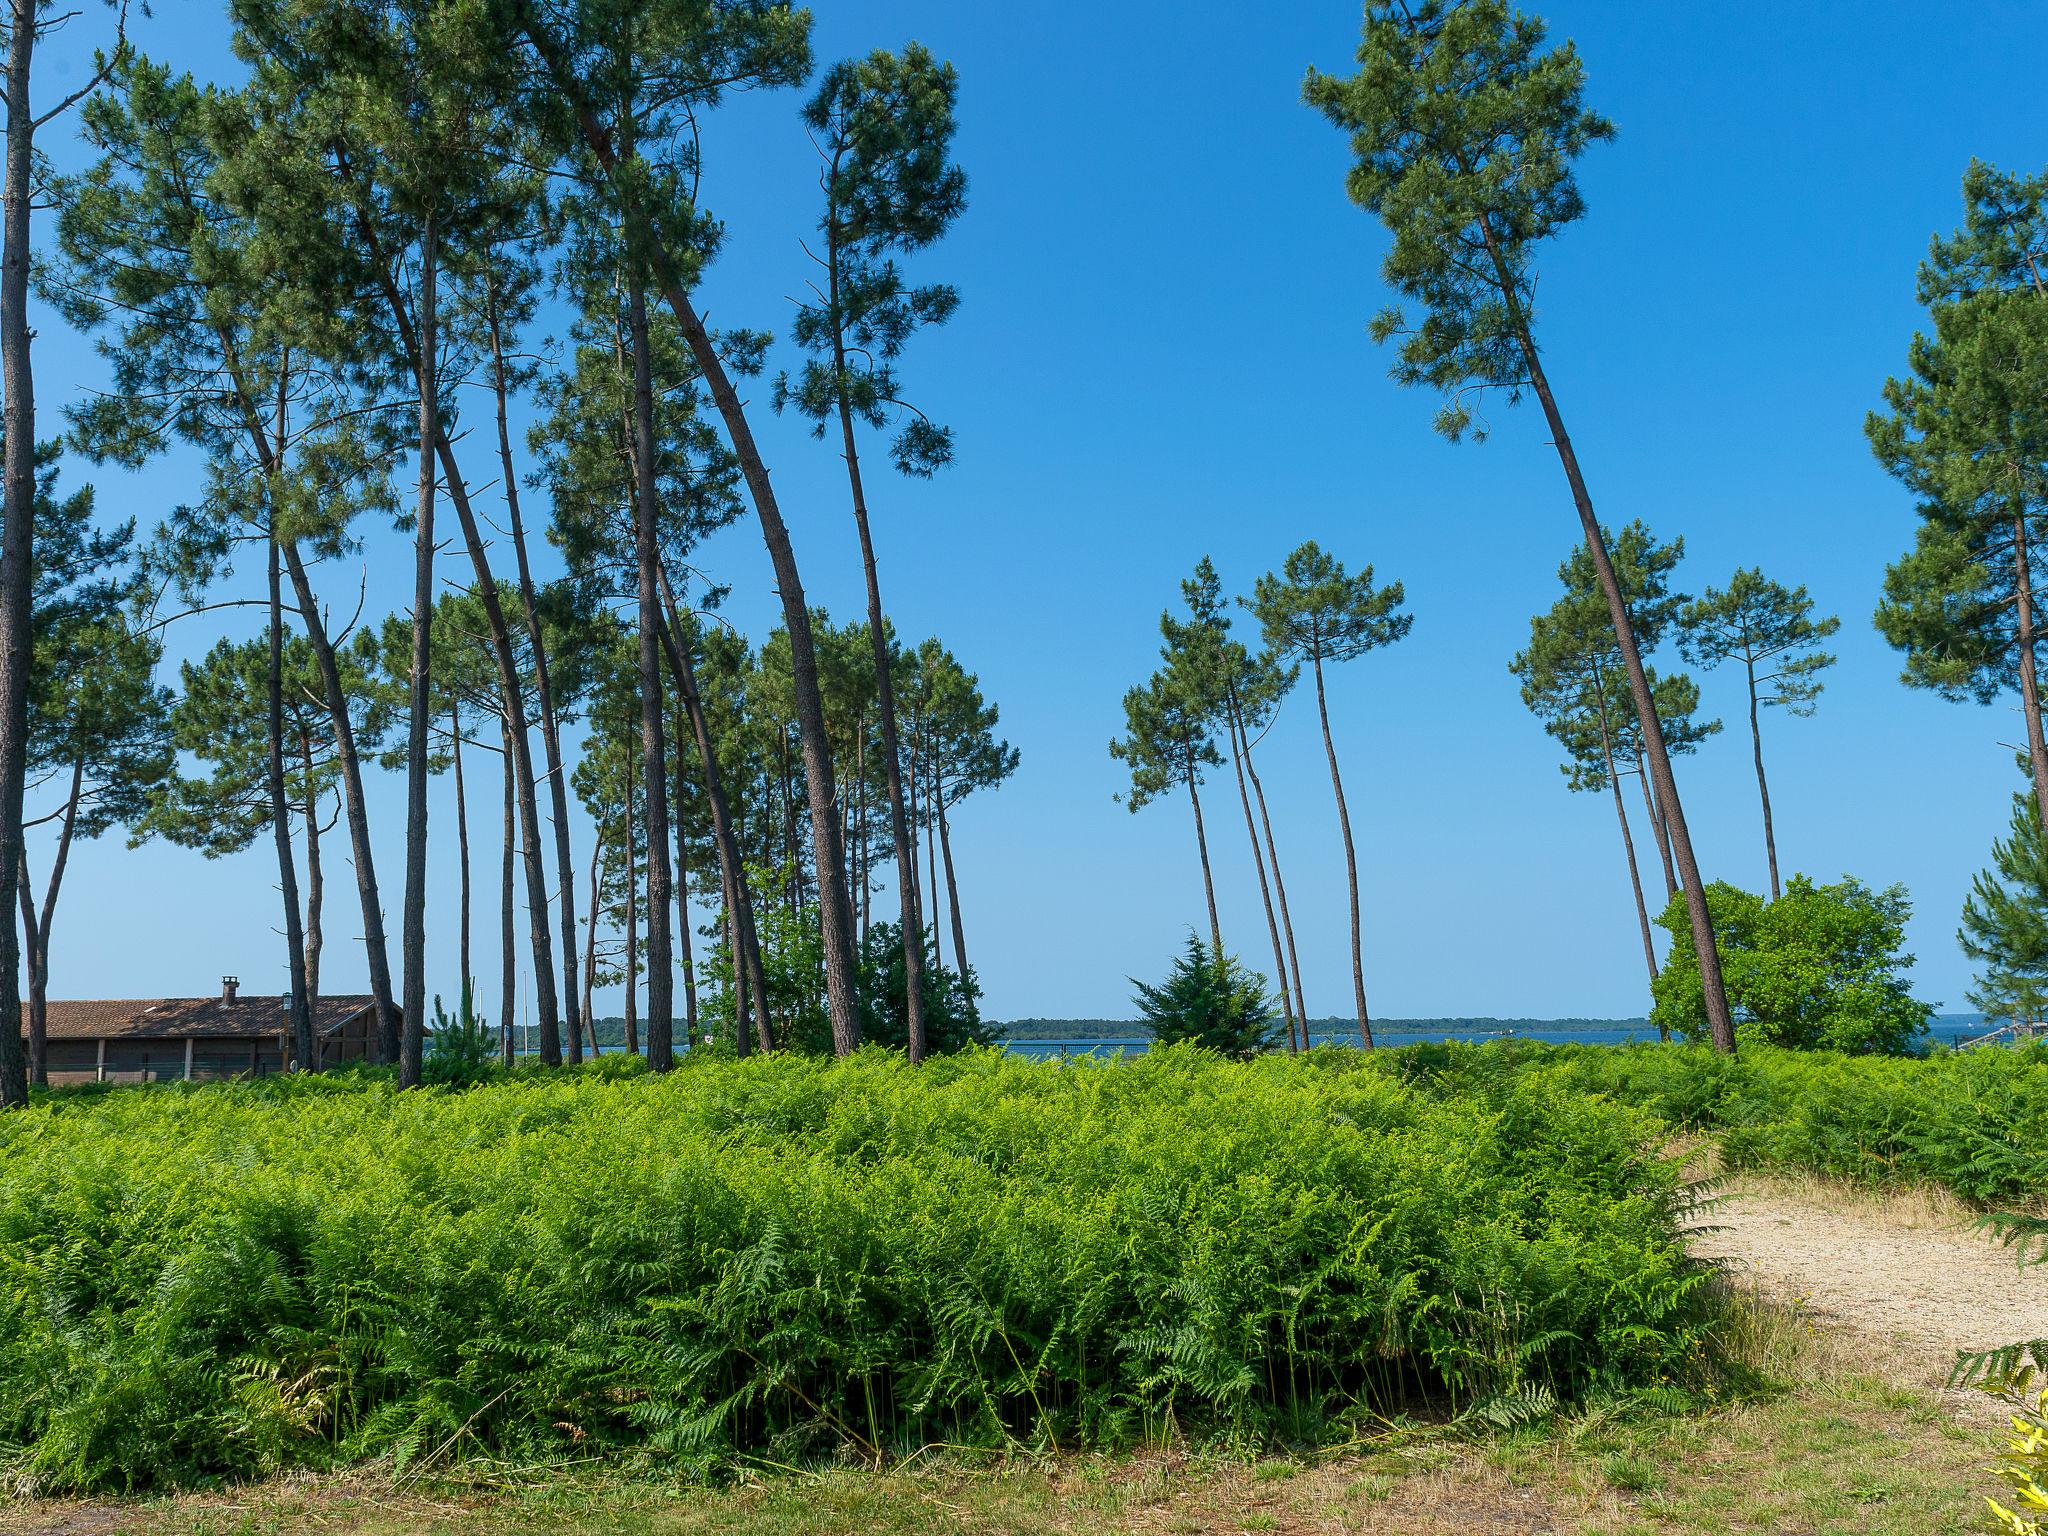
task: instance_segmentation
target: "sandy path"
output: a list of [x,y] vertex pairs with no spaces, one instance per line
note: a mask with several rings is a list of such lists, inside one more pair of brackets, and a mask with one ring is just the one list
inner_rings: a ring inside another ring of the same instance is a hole
[[1775,1298],[1798,1302],[1817,1322],[1852,1333],[1883,1347],[1930,1382],[1945,1378],[1958,1351],[1984,1350],[2021,1340],[2048,1338],[2048,1264],[2021,1270],[2011,1252],[1971,1225],[1966,1212],[1922,1198],[1888,1201],[1847,1190],[1750,1180],[1733,1183],[1722,1203],[1703,1219],[1710,1228],[1694,1239],[1694,1251],[1725,1260],[1733,1276],[1754,1281]]

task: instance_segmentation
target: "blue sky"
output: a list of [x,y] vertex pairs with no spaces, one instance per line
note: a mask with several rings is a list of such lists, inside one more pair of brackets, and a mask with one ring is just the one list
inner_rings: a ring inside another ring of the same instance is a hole
[[[873,485],[886,602],[906,637],[938,634],[980,676],[1024,762],[1009,786],[962,809],[954,827],[970,946],[993,1016],[1127,1014],[1130,976],[1158,972],[1203,906],[1185,797],[1131,814],[1114,801],[1121,692],[1155,665],[1157,615],[1202,554],[1240,591],[1306,537],[1407,587],[1413,636],[1332,676],[1332,712],[1360,849],[1370,997],[1383,1015],[1627,1015],[1646,1008],[1640,950],[1611,806],[1570,792],[1506,669],[1576,535],[1564,484],[1534,412],[1496,410],[1487,444],[1451,447],[1431,435],[1432,398],[1391,385],[1364,322],[1383,302],[1380,228],[1343,198],[1344,141],[1297,101],[1303,70],[1348,68],[1359,12],[1344,3],[969,6],[878,0],[817,9],[820,59],[917,38],[959,66],[970,211],[918,270],[963,292],[956,321],[915,344],[903,372],[917,402],[958,431],[959,463],[933,482]],[[1843,617],[1839,663],[1815,720],[1768,720],[1766,744],[1784,868],[1910,887],[1919,994],[1961,1008],[1969,971],[1953,940],[1960,900],[2010,811],[2014,711],[1951,705],[1907,688],[1869,621],[1884,566],[1911,542],[1912,506],[1869,457],[1861,423],[1918,322],[1912,274],[1930,234],[1959,220],[1958,178],[1973,155],[2025,170],[2047,161],[2037,105],[2048,12],[2035,4],[1832,3],[1754,10],[1561,0],[1549,20],[1586,55],[1590,99],[1621,131],[1583,164],[1590,215],[1543,255],[1539,319],[1551,373],[1603,518],[1685,536],[1687,591],[1757,563]],[[162,845],[128,851],[117,834],[75,854],[51,960],[55,997],[204,993],[235,971],[250,991],[283,986],[271,863],[260,851],[217,862]],[[730,231],[701,296],[713,324],[786,329],[816,187],[792,92],[737,100],[708,126],[706,198]],[[1304,689],[1261,749],[1314,1013],[1345,1012],[1350,992],[1343,865],[1312,704]],[[771,417],[762,386],[754,404],[811,600],[848,616],[860,607],[859,564],[837,459],[794,423]],[[1737,677],[1705,677],[1706,702],[1731,728],[1678,770],[1706,874],[1758,887],[1764,856]],[[1229,943],[1271,966],[1241,817],[1227,772],[1204,795]],[[230,67],[213,0],[167,0],[141,32],[150,52],[216,76]],[[704,562],[735,585],[732,615],[759,638],[777,611],[766,557],[750,519],[717,537]],[[35,358],[43,423],[103,376],[86,346],[45,315]],[[455,990],[453,795],[434,801],[433,988]],[[337,603],[366,578],[373,609],[407,601],[410,562],[398,535],[368,529],[361,562],[323,576]],[[139,477],[96,471],[104,508],[151,522],[197,482],[176,458]],[[364,972],[346,867],[330,871],[328,988],[360,986]],[[381,875],[395,904],[401,873],[403,784],[384,775],[373,786]],[[217,615],[184,625],[174,649],[201,651],[225,628]],[[472,831],[492,848],[496,805],[483,793]]]

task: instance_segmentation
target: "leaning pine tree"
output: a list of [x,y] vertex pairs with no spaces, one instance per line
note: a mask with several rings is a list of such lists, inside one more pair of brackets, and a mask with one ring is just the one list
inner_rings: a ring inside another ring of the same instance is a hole
[[[894,258],[936,242],[964,206],[965,175],[950,159],[957,88],[954,72],[914,42],[899,56],[884,50],[830,68],[803,114],[823,161],[820,180],[825,206],[820,221],[822,284],[798,311],[794,335],[813,355],[798,375],[777,380],[777,405],[792,404],[824,435],[829,421],[836,429],[847,473],[866,582],[867,624],[879,689],[877,708],[898,888],[910,1060],[925,1054],[923,930],[913,837],[908,819],[889,648],[856,427],[884,427],[902,411],[894,364],[906,340],[919,326],[944,322],[958,304],[950,285],[907,286]],[[891,444],[895,466],[905,474],[927,477],[952,458],[952,433],[912,411]]]
[[1472,402],[1490,389],[1505,390],[1510,404],[1532,389],[1540,403],[1621,641],[1625,673],[1649,754],[1648,766],[1670,834],[1699,956],[1705,1008],[1715,1048],[1732,1053],[1735,1038],[1702,882],[1656,717],[1656,705],[1585,480],[1537,345],[1533,323],[1534,249],[1584,212],[1571,165],[1588,144],[1612,137],[1613,127],[1583,103],[1583,64],[1571,44],[1546,50],[1544,24],[1501,0],[1372,0],[1366,11],[1357,75],[1343,78],[1310,72],[1305,99],[1350,134],[1357,159],[1347,182],[1353,200],[1381,218],[1394,236],[1383,270],[1390,284],[1425,310],[1416,326],[1394,307],[1374,319],[1376,339],[1402,338],[1394,375],[1399,382],[1432,386],[1448,395],[1437,428],[1454,441],[1473,428]]
[[1978,873],[1964,905],[1958,939],[1964,953],[1981,966],[1978,982],[1967,996],[1988,1017],[2003,1017],[2018,1021],[2040,1020],[2048,1010],[2048,847],[2038,804],[2030,794],[2015,795],[2010,837],[1994,844],[1992,867]]

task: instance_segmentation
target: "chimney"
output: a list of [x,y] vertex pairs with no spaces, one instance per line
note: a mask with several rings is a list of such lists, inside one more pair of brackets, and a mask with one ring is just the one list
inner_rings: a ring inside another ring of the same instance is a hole
[[236,1001],[239,984],[238,977],[230,975],[222,977],[222,998],[225,1003],[232,1003]]

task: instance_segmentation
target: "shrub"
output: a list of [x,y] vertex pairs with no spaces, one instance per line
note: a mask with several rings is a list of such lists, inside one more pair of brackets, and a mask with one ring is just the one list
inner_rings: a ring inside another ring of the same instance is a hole
[[[860,947],[857,992],[862,1041],[903,1049],[908,1040],[906,971],[899,924],[884,922],[873,925]],[[935,1054],[995,1043],[996,1034],[981,1021],[978,1008],[979,985],[939,962],[936,944],[928,939],[925,949],[922,993],[924,1002],[927,1051]],[[823,1049],[830,1050],[829,1036]]]
[[1728,1166],[1802,1170],[1868,1183],[1932,1182],[1980,1204],[2037,1201],[2048,1188],[2048,1050],[1979,1049],[1906,1058],[1746,1047],[1733,1058],[1688,1045],[1542,1046],[1520,1042],[1511,1048],[1493,1048],[1503,1070],[1554,1074],[1579,1091],[1601,1093],[1652,1112],[1673,1125],[1715,1132]]
[[674,1074],[524,1071],[459,1094],[403,1093],[367,1074],[54,1096],[0,1121],[0,1443],[21,1447],[17,1481],[49,1488],[134,1487],[395,1454],[633,1455],[689,1467],[728,1457],[955,1443],[1112,1446],[1163,1433],[1229,1439],[1346,1437],[1416,1396],[1457,1411],[1503,1397],[1645,1388],[1695,1371],[1711,1321],[1702,1275],[1677,1241],[1685,1201],[1672,1168],[1646,1151],[1653,1123],[1545,1075],[1497,1074],[1471,1091],[1440,1098],[1347,1051],[1237,1063],[1182,1047],[1121,1065],[1050,1065],[974,1050],[915,1068],[878,1050],[846,1060],[687,1057]]
[[[1850,878],[1826,887],[1795,874],[1778,899],[1769,901],[1720,881],[1708,887],[1707,896],[1739,1042],[1809,1049],[1897,1053],[1911,1049],[1923,1034],[1934,1009],[1912,998],[1905,975],[1914,960],[1901,950],[1910,904],[1902,885],[1878,891]],[[1697,958],[1682,898],[1675,896],[1659,921],[1674,938],[1669,960],[1654,984],[1651,1022],[1695,1043],[1709,1038]]]
[[1273,1012],[1262,975],[1249,971],[1233,955],[1211,953],[1192,932],[1183,951],[1165,980],[1156,986],[1133,981],[1138,990],[1135,1001],[1143,1023],[1158,1043],[1186,1042],[1234,1056],[1247,1057],[1266,1048],[1273,1023]]
[[490,1076],[497,1065],[498,1048],[488,1028],[473,1012],[471,983],[463,982],[459,1015],[451,1021],[437,993],[434,999],[434,1021],[422,1063],[422,1079],[426,1084],[458,1087],[474,1085]]

